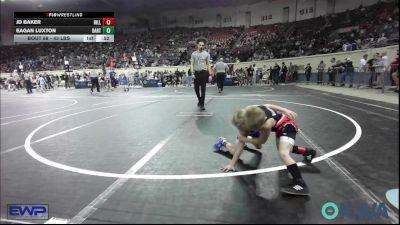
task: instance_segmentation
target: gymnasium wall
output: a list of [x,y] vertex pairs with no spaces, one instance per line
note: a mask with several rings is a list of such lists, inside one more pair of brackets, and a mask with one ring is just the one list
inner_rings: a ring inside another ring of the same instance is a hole
[[[364,54],[368,54],[370,59],[376,52],[382,53],[386,51],[390,62],[394,61],[397,52],[400,46],[397,45],[380,48],[368,49],[349,52],[343,52],[327,54],[292,58],[275,59],[271,60],[259,61],[248,62],[234,63],[234,69],[243,68],[247,67],[254,64],[259,68],[263,67],[264,65],[268,68],[276,63],[280,65],[283,61],[288,66],[290,62],[296,65],[301,66],[299,72],[302,72],[301,68],[309,63],[310,63],[314,73],[320,61],[323,60],[327,66],[328,65],[332,57],[342,61],[347,58],[350,58],[353,62],[353,64],[356,68],[359,64],[359,61]],[[189,68],[189,66],[170,66],[166,67],[142,67],[138,72],[153,71],[165,71],[165,70],[174,72],[177,68],[180,71],[187,71]],[[119,74],[123,73],[128,74],[132,74],[138,70],[130,68],[128,69],[115,69],[116,73]],[[102,71],[99,69],[84,69],[82,70],[74,70],[74,72],[78,72],[80,73],[84,72],[98,73]],[[62,69],[57,71],[40,71],[43,73],[59,75],[65,72]],[[12,74],[8,73],[2,73],[0,77],[8,77]]]
[[[270,0],[252,4],[224,7],[211,8],[191,9],[175,11],[168,11],[164,12],[150,20],[153,28],[191,27],[234,27],[250,25],[251,26],[272,24],[285,22],[283,14],[283,8],[289,7],[289,11],[288,22],[304,20],[325,15],[331,12],[337,13],[358,8],[360,5],[367,6],[377,3],[379,0],[295,0]],[[250,22],[246,18],[246,12],[250,12]],[[220,15],[221,23],[218,22],[217,15]]]

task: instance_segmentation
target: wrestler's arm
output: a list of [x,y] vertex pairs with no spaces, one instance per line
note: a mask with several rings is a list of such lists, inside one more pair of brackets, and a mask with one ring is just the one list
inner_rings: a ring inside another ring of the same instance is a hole
[[265,106],[275,111],[277,111],[281,112],[285,115],[291,119],[296,119],[298,115],[294,112],[288,109],[275,105],[269,104],[265,104]]
[[[224,172],[236,171],[235,170],[235,168],[234,168],[243,150],[245,143],[239,140],[237,144],[235,146],[234,153],[232,158],[229,164],[222,168],[220,169]],[[240,132],[239,136],[246,136],[249,134],[242,132]]]
[[235,166],[243,150],[245,143],[240,141],[235,145],[235,152],[229,164],[223,168],[222,167],[223,172],[226,172],[235,171]]

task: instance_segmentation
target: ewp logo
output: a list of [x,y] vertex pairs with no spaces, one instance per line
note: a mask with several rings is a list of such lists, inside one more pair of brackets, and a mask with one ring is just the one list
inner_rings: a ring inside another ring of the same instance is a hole
[[7,217],[8,219],[23,220],[48,220],[49,217],[48,212],[48,205],[7,205],[8,207],[8,212]]
[[342,203],[338,205],[332,202],[327,202],[329,203],[324,204],[321,211],[323,217],[328,220],[333,220],[337,218],[341,219],[345,219],[345,218],[349,219],[364,220],[370,220],[387,219],[389,218],[387,210],[385,203],[376,204],[376,203],[372,204],[362,203]]

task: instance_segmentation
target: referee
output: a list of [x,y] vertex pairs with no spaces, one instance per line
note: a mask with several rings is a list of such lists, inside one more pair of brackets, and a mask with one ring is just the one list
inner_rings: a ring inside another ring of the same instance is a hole
[[93,93],[94,86],[96,85],[97,91],[98,92],[100,92],[99,79],[99,78],[96,72],[92,72],[94,73],[90,73],[91,87],[91,93]]
[[226,76],[226,72],[227,72],[229,68],[227,64],[223,62],[223,58],[220,58],[219,62],[217,62],[214,66],[214,71],[216,74],[217,85],[219,93],[221,94],[223,90],[224,81]]
[[[205,45],[207,41],[203,38],[199,38],[196,42],[197,46],[197,51],[194,51],[191,56],[191,70],[192,72],[193,70],[195,79],[194,84],[194,88],[198,99],[198,103],[197,105],[201,110],[205,110],[204,103],[205,102],[206,84],[207,83],[210,69],[211,69],[209,61],[210,61],[210,54],[204,50]],[[200,89],[201,86],[201,91]]]

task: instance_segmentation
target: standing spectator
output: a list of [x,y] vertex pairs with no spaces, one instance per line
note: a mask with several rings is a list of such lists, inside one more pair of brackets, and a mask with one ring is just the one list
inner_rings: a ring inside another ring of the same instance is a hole
[[121,82],[123,86],[124,90],[124,92],[128,92],[129,90],[129,80],[127,75],[123,74],[122,76],[122,80]]
[[76,77],[75,79],[75,74],[71,74],[69,81],[70,79],[70,86],[73,86],[75,89],[75,81]]
[[38,91],[41,91],[43,94],[46,90],[46,84],[45,80],[42,75],[39,75],[39,78],[37,82],[38,82]]
[[261,67],[259,70],[258,77],[259,82],[262,83],[263,76],[266,75],[266,65],[264,65],[262,69]]
[[173,77],[172,86],[176,85],[177,88],[180,81],[179,80],[179,72],[180,74],[179,70],[177,75],[177,73],[173,73],[172,76]]
[[269,75],[268,78],[268,84],[274,84],[275,80],[274,82],[274,69],[271,65],[270,68],[267,70]]
[[205,105],[206,84],[208,80],[209,72],[211,70],[210,65],[210,54],[204,50],[205,45],[207,41],[203,38],[199,38],[196,42],[197,46],[197,51],[194,51],[191,56],[191,71],[194,71],[195,80],[194,85],[195,92],[198,99],[198,103],[197,105],[201,110],[205,110],[204,103]]
[[254,69],[251,64],[250,66],[247,70],[247,85],[249,85],[249,83],[252,87],[253,83]]
[[253,82],[251,83],[259,83],[257,82],[258,68],[257,69],[256,64],[253,64],[253,72],[254,70],[253,75]]
[[192,84],[192,77],[193,79],[191,69],[189,69],[187,73],[187,84],[190,88]]
[[111,71],[109,73],[111,85],[113,88],[116,88],[117,86],[116,71],[115,73],[114,69],[111,69]]
[[66,72],[64,75],[65,87],[65,89],[70,88],[69,76]]
[[215,64],[213,69],[216,76],[218,91],[221,94],[223,90],[224,83],[226,75],[226,74],[229,69],[228,65],[225,62],[224,64],[223,58],[220,58],[219,62]]
[[325,64],[323,61],[321,61],[317,68],[318,73],[317,78],[317,84],[323,84],[323,76],[326,65]]
[[351,58],[346,58],[346,60],[343,64],[344,68],[344,72],[341,77],[341,86],[344,86],[345,84],[346,77],[350,76],[350,86],[348,87],[352,88],[353,87],[354,75],[354,69],[353,62],[349,59]]
[[382,53],[382,61],[384,68],[383,67],[382,77],[382,81],[384,85],[386,78],[386,77],[390,77],[386,75],[390,73],[390,68],[389,59],[387,55],[387,52],[385,51],[383,52]]
[[294,68],[293,64],[291,63],[293,62],[290,62],[288,70],[288,79],[289,81],[293,80]]
[[281,81],[282,83],[286,83],[286,79],[288,70],[287,65],[286,67],[285,62],[282,62],[282,66],[281,73],[282,71]]
[[336,76],[337,70],[336,63],[337,63],[335,58],[332,58],[330,62],[331,63],[329,68],[328,69],[329,78],[329,82],[332,86],[336,86]]
[[375,67],[373,66],[375,63],[375,62],[379,56],[379,53],[375,53],[374,57],[368,60],[367,63],[368,70],[370,73],[369,83],[369,87],[373,87],[376,81]]
[[[343,63],[339,60],[338,59],[336,63],[337,75],[338,73],[342,82],[343,75],[344,77],[345,75],[344,76],[345,70],[345,64]],[[344,86],[344,83],[340,82],[341,83],[340,86]]]
[[389,60],[387,54],[387,52],[385,51],[383,52],[382,53],[382,61],[384,65],[385,69],[384,67],[385,70],[389,69]]
[[382,59],[382,56],[378,53],[374,56],[376,57],[374,62],[373,66],[375,70],[376,82],[377,88],[379,89],[383,88],[384,82],[383,76],[384,74],[385,69],[384,62]]
[[52,79],[50,75],[47,74],[45,75],[47,88],[48,90],[53,89],[55,88],[52,86]]
[[368,66],[367,68],[367,66],[368,54],[364,54],[363,56],[364,57],[360,59],[359,66],[359,70],[358,68],[359,73],[358,76],[359,76],[357,88],[359,88],[362,82],[363,85],[365,82],[365,77],[367,77]]
[[281,69],[279,65],[276,62],[275,65],[273,69],[273,78],[272,78],[274,86],[275,85],[279,85],[279,77],[280,69]]
[[25,85],[27,90],[27,94],[31,94],[33,93],[32,90],[32,86],[31,77],[28,72],[27,75],[26,73],[24,77],[25,81]]
[[397,56],[395,61],[393,63],[392,61],[391,68],[392,78],[394,82],[396,87],[394,91],[398,93],[399,93],[399,54],[397,51]]
[[181,75],[181,74],[179,70],[177,68],[175,72],[174,71],[174,76],[175,80],[174,78],[176,85],[177,86],[180,82],[179,83]]
[[309,84],[311,76],[312,66],[311,68],[310,64],[309,62],[305,68],[305,73],[307,84]]
[[298,79],[298,65],[294,64],[296,65],[293,65],[293,73],[292,77],[293,81],[297,81]]

